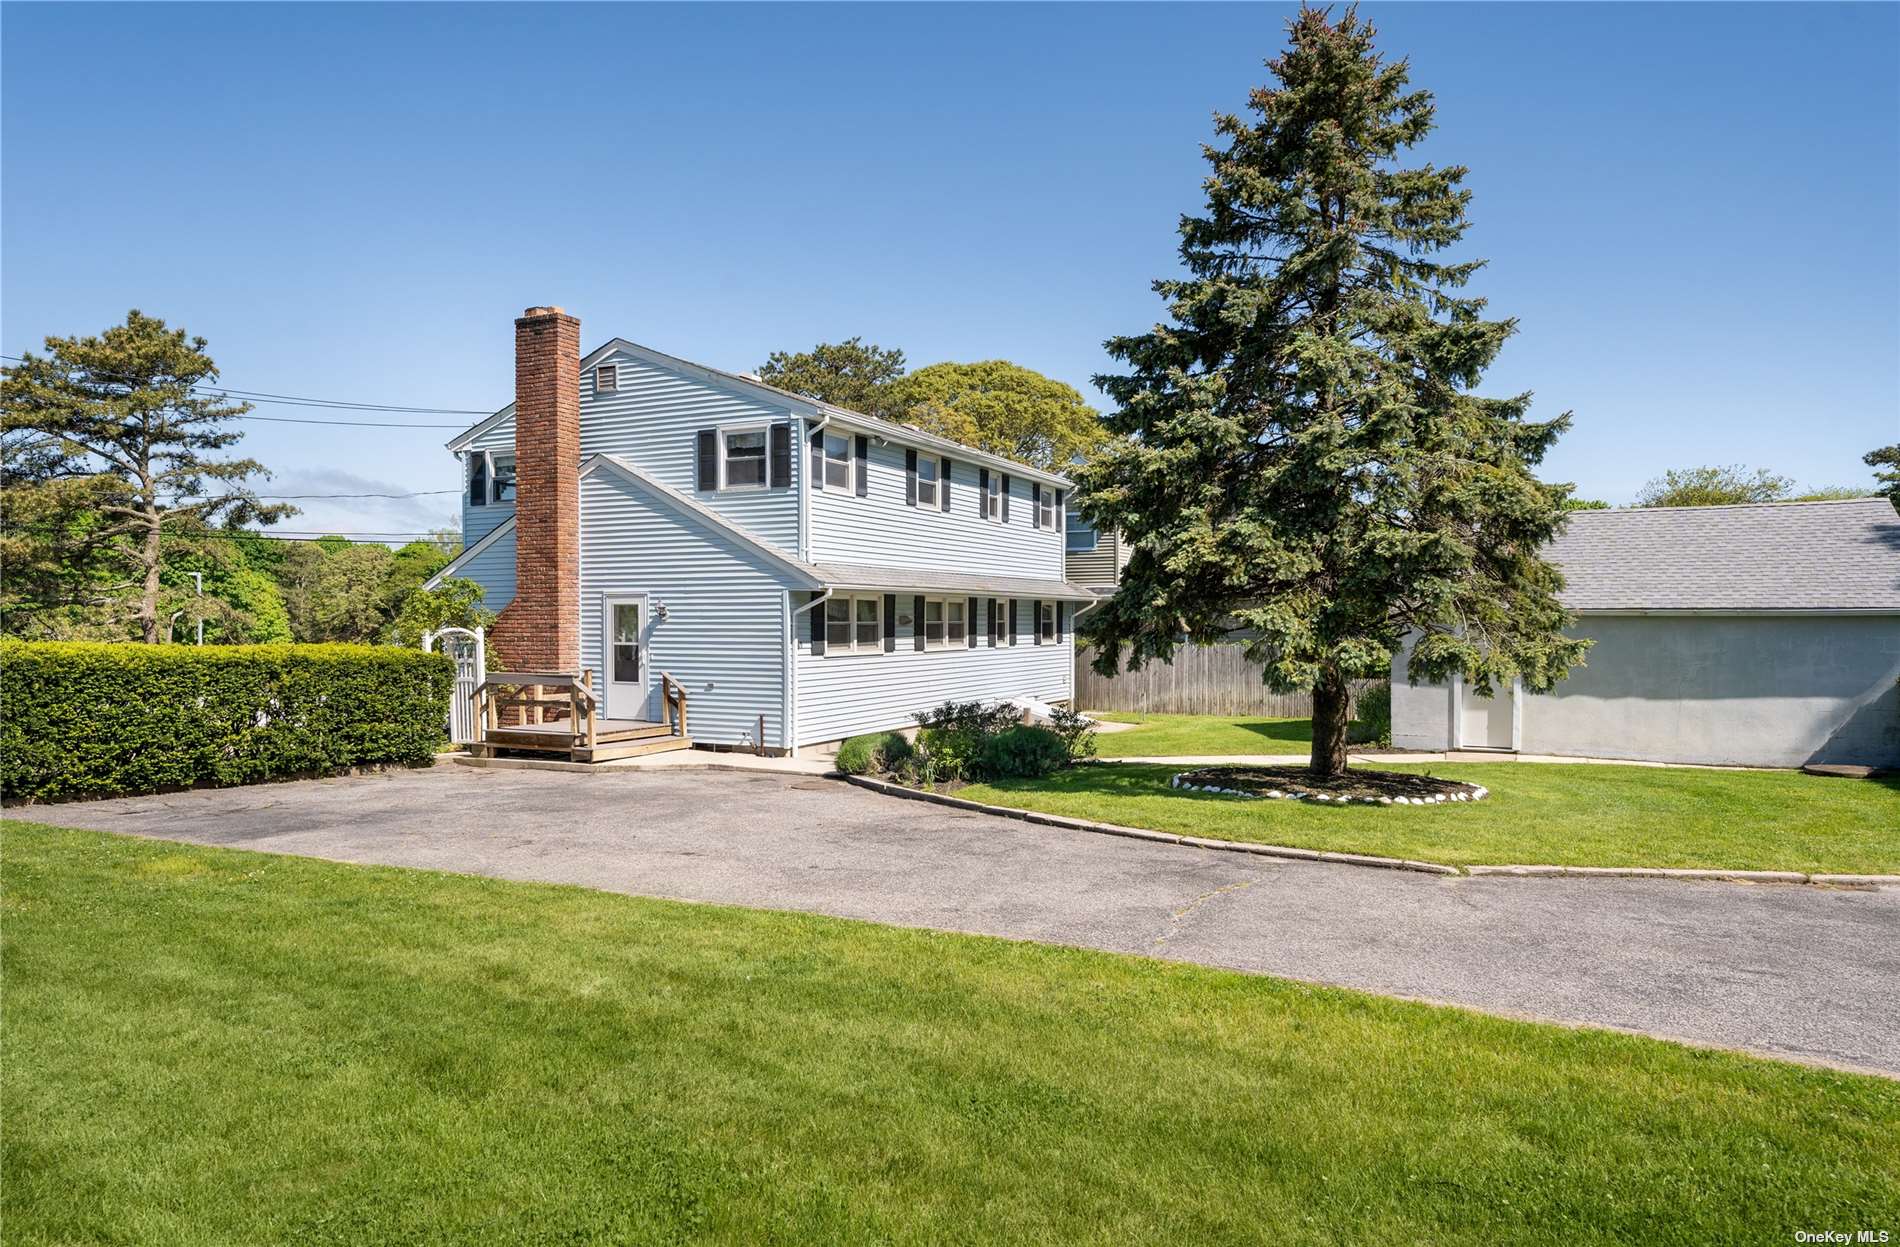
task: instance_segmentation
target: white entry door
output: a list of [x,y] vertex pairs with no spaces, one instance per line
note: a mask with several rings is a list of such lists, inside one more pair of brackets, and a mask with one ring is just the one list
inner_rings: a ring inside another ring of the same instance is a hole
[[1459,677],[1454,693],[1457,699],[1458,719],[1457,747],[1467,749],[1510,750],[1516,748],[1514,722],[1516,691],[1514,686],[1495,687],[1492,697],[1481,696],[1469,682]]
[[649,686],[647,653],[648,621],[645,594],[609,594],[604,597],[602,620],[602,655],[604,668],[602,718],[648,719]]

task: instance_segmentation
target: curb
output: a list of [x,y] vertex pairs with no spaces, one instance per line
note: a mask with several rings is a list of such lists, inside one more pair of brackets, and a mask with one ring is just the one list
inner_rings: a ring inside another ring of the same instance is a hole
[[1432,862],[1202,838],[1129,827],[995,805],[911,788],[864,776],[833,772],[829,777],[885,795],[1018,820],[1032,824],[1147,841],[1290,860],[1309,861],[1411,871],[1441,876],[1544,878],[1548,877],[1613,878],[1620,877],[1858,887],[1900,887],[1900,875],[1844,874],[1810,874],[1788,871],[1541,865],[1474,865],[1463,868]]
[[1287,847],[1184,836],[981,803],[937,793],[926,792],[857,775],[841,775],[847,783],[892,796],[994,815],[1045,826],[1221,851],[1293,860],[1314,861],[1411,871],[1444,876],[1457,876],[1462,873],[1458,868],[1436,863],[1346,853],[1326,852]]

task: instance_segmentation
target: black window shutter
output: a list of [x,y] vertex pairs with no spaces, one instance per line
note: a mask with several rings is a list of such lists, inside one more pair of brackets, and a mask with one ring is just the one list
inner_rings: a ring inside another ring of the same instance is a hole
[[697,488],[703,492],[717,489],[717,470],[716,431],[709,429],[699,430],[696,437],[697,473]]
[[[810,622],[809,640],[811,653],[815,656],[822,656],[826,651],[826,626],[824,617],[828,608],[825,604],[813,605],[807,612]],[[811,598],[816,601],[822,594],[814,593]]]
[[1064,491],[1056,490],[1054,497],[1055,526],[1058,531],[1065,529]]
[[810,432],[809,438],[810,452],[809,456],[810,466],[811,489],[821,490],[824,488],[823,453],[824,433],[821,427],[813,427]]
[[770,487],[775,488],[788,488],[791,483],[791,434],[792,426],[788,423],[779,423],[772,426],[770,434]]
[[1016,645],[1018,632],[1017,619],[1017,599],[1008,599],[1006,603],[1008,643],[1012,647]]
[[1032,527],[1040,528],[1040,515],[1041,487],[1040,483],[1032,482],[1031,498],[1032,502]]
[[917,451],[913,448],[906,448],[906,504],[913,507],[917,506]]
[[924,599],[921,595],[913,597],[913,610],[914,650],[923,651],[926,647],[926,636],[924,618]]
[[1041,645],[1040,612],[1042,600],[1033,600],[1032,605],[1032,628],[1033,644]]
[[1009,498],[1011,486],[1011,477],[1007,474],[1003,474],[1001,484],[1001,521],[1006,524],[1009,519]]
[[885,653],[894,652],[896,645],[896,629],[897,599],[895,594],[885,594],[883,601],[883,646]]
[[855,439],[855,484],[856,496],[863,497],[868,496],[868,436],[858,435]]
[[470,451],[470,479],[468,497],[471,506],[483,506],[488,504],[488,487],[487,456],[485,452]]
[[940,510],[947,513],[950,509],[951,461],[948,457],[940,459],[939,490]]
[[978,491],[979,516],[988,517],[988,500],[989,470],[985,468],[979,468]]
[[976,648],[977,642],[978,598],[971,597],[967,599],[966,614],[966,636],[968,648]]
[[1064,604],[1058,601],[1054,606],[1055,614],[1055,641],[1060,644],[1065,638],[1064,623]]
[[988,613],[986,631],[988,639],[988,647],[995,648],[997,627],[999,621],[998,610],[998,599],[992,598],[987,600]]

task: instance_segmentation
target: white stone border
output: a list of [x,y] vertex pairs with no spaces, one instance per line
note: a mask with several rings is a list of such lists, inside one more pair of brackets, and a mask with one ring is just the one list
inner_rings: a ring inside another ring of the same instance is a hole
[[[1171,777],[1170,788],[1219,795],[1237,796],[1246,799],[1274,799],[1303,800],[1315,803],[1420,806],[1481,800],[1489,795],[1489,790],[1481,785],[1471,785],[1473,792],[1435,794],[1430,797],[1407,797],[1403,796],[1357,797],[1275,790],[1262,793],[1208,784],[1183,783],[1184,776],[1193,772],[1180,772]],[[1194,769],[1199,770],[1216,769],[1217,764]]]

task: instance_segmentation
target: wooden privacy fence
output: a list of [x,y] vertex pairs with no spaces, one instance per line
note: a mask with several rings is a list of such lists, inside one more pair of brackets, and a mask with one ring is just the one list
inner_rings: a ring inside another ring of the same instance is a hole
[[[1310,694],[1274,694],[1261,683],[1259,666],[1247,660],[1239,643],[1224,643],[1207,646],[1182,645],[1168,664],[1150,663],[1137,672],[1124,671],[1110,680],[1091,670],[1093,650],[1077,649],[1075,683],[1077,709],[1087,710],[1228,715],[1255,714],[1267,717],[1310,717]],[[1355,695],[1380,681],[1354,681]]]

